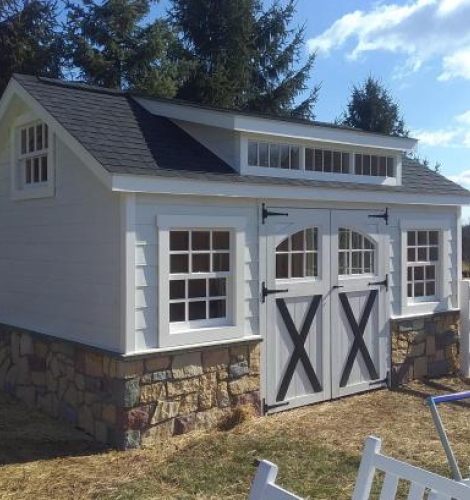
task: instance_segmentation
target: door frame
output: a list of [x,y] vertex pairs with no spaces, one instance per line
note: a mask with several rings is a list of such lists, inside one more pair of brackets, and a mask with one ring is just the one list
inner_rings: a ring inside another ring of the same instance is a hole
[[[275,216],[281,218],[296,210],[324,210],[330,212],[330,222],[332,211],[356,212],[364,212],[379,219],[383,217],[384,208],[352,208],[324,206],[291,206],[287,203],[283,205],[277,203],[271,206],[259,202],[258,209],[259,214],[258,223],[258,257],[259,261],[258,268],[258,294],[259,310],[258,315],[260,332],[262,340],[260,352],[260,395],[262,403],[261,413],[267,414],[266,405],[268,369],[267,326],[267,309],[262,302],[261,287],[263,282],[267,282],[268,276],[268,229],[265,220],[265,210],[269,209],[275,212]],[[391,357],[390,316],[391,309],[390,302],[390,290],[383,289],[379,295],[383,295],[385,316],[383,321],[385,334],[385,365],[386,375],[384,383],[373,388],[385,387],[390,381]],[[390,256],[390,233],[386,228],[388,221],[379,222],[386,237],[386,243],[382,245],[384,269],[388,275],[389,282],[391,281]],[[284,410],[288,408],[283,408],[279,410],[270,410],[269,414]],[[330,348],[330,367],[332,353]],[[331,222],[330,224],[330,238],[331,236]]]

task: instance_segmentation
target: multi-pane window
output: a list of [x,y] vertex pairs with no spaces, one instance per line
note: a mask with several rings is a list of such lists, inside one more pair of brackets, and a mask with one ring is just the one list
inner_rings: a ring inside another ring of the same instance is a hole
[[394,159],[391,157],[363,154],[355,154],[355,174],[357,175],[381,177],[395,177]]
[[435,299],[437,292],[437,274],[439,263],[439,231],[431,230],[413,230],[407,232],[407,294],[408,298],[422,300]]
[[375,246],[372,240],[365,236],[357,232],[347,228],[339,228],[338,235],[338,269],[339,275],[351,275],[374,274],[375,270]]
[[276,279],[282,279],[318,277],[318,232],[317,228],[309,228],[298,232],[282,241],[276,248]]
[[230,232],[221,230],[170,230],[170,323],[185,323],[197,321],[207,321],[209,325],[212,320],[220,320],[228,317],[228,305],[231,274],[230,249]]
[[305,148],[305,170],[310,171],[336,173],[342,173],[346,174],[350,172],[350,154],[346,152],[328,150],[326,149],[321,149]]
[[276,168],[296,170],[299,170],[300,166],[300,148],[294,145],[286,144],[255,142],[250,141],[248,147],[248,162],[250,166],[254,166]]
[[21,169],[22,184],[25,186],[31,186],[48,183],[49,178],[48,164],[49,136],[48,127],[45,123],[39,122],[21,128],[19,131],[19,165]]

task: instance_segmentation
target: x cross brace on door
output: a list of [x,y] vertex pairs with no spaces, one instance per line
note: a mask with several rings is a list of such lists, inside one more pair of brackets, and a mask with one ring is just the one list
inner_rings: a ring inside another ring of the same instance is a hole
[[352,310],[346,293],[340,293],[339,297],[348,322],[354,337],[354,341],[348,356],[346,364],[341,377],[340,387],[346,387],[356,358],[360,350],[370,376],[372,380],[377,380],[379,377],[363,337],[375,302],[378,294],[378,290],[371,290],[358,325]]
[[285,302],[282,298],[276,299],[276,304],[289,334],[294,346],[294,350],[287,367],[276,398],[277,402],[284,400],[290,385],[298,363],[300,359],[310,383],[315,392],[321,392],[323,389],[312,366],[310,359],[305,349],[305,344],[315,317],[322,299],[322,295],[315,295],[312,300],[309,307],[303,324],[299,333]]

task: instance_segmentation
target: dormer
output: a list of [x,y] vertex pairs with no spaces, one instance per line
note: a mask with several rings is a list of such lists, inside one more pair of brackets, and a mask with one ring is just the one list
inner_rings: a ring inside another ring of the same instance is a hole
[[402,181],[402,154],[411,152],[417,143],[415,139],[390,136],[366,132],[352,128],[305,120],[277,118],[207,107],[184,102],[138,98],[139,103],[152,113],[169,118],[229,164],[242,175],[276,177],[294,179],[372,184],[377,185],[400,186]]

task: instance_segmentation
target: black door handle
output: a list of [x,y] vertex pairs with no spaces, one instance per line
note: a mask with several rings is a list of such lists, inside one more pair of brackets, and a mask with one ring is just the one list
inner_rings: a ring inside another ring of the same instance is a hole
[[265,282],[263,282],[262,285],[262,293],[261,291],[262,298],[262,302],[264,303],[267,296],[270,295],[280,293],[286,293],[290,290],[286,289],[268,289],[266,286]]
[[344,288],[344,286],[342,285],[335,285],[331,288],[335,289]]

